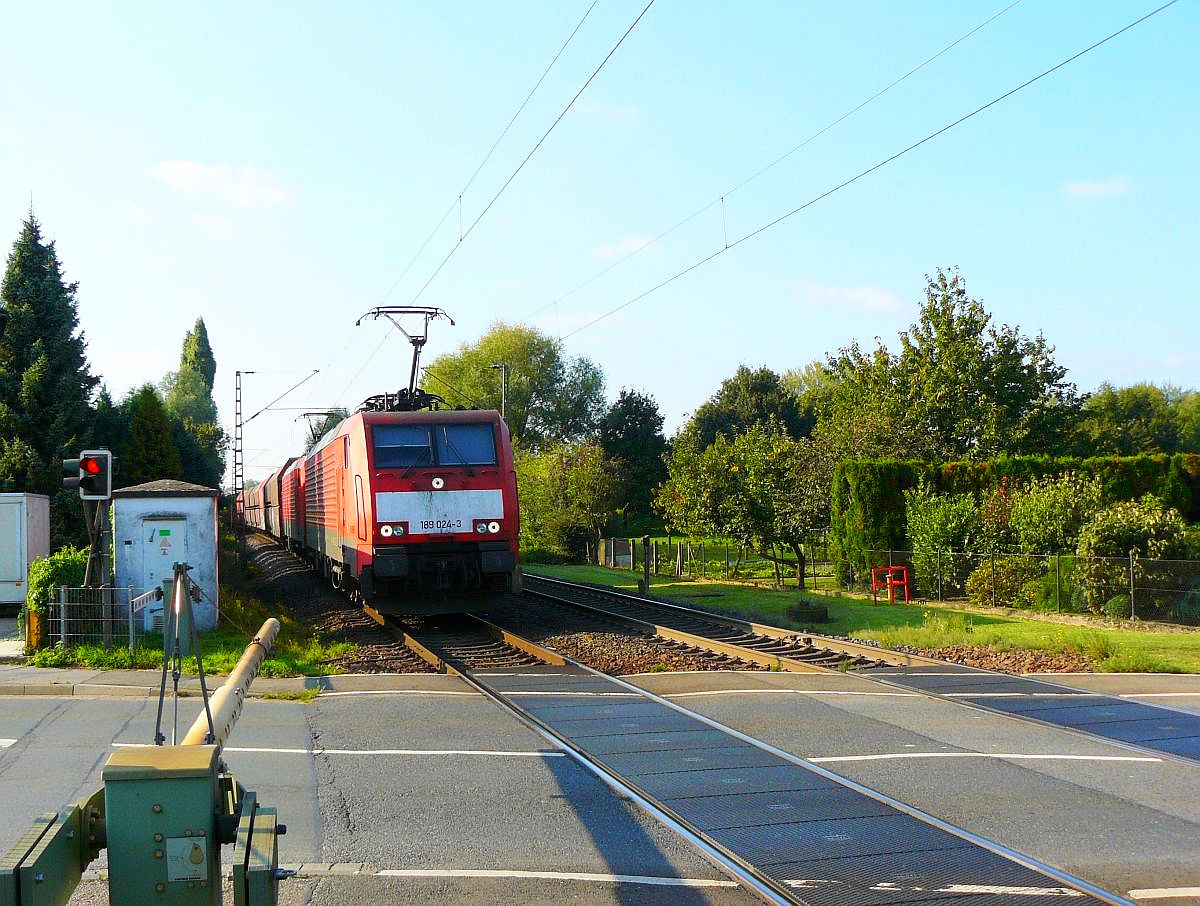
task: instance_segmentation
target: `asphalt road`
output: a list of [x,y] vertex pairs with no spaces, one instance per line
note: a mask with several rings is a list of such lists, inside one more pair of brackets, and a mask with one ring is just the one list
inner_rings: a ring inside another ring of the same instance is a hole
[[[759,902],[670,833],[505,713],[446,676],[341,680],[342,694],[325,694],[312,703],[249,701],[225,759],[244,785],[279,810],[290,831],[280,842],[280,861],[301,867],[307,878],[285,882],[285,902],[338,903],[630,903],[737,904]],[[1164,890],[1200,887],[1200,767],[916,695],[888,691],[853,676],[818,677],[758,672],[644,676],[638,683],[683,705],[953,823],[1119,893],[1164,906],[1197,900],[1162,896]],[[151,699],[0,697],[0,851],[13,844],[33,816],[93,790],[113,745],[151,741],[156,703]],[[182,701],[181,728],[198,710],[195,700]],[[1193,702],[1179,686],[1166,688],[1176,705]],[[96,883],[75,902],[103,902]],[[403,690],[368,695],[370,685],[401,686]]]

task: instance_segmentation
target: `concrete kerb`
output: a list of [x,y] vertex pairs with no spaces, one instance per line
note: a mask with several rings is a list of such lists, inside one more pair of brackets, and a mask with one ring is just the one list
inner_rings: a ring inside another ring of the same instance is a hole
[[[0,665],[0,696],[41,695],[71,697],[142,697],[158,695],[160,675],[159,670],[128,670],[94,671],[65,668],[39,668],[24,666]],[[258,677],[252,685],[248,697],[298,697],[314,689],[317,693],[338,692],[471,691],[458,677],[439,674],[337,674],[317,677]],[[181,679],[180,690],[184,696],[199,697],[200,689],[198,676],[186,676]],[[224,675],[206,676],[210,694],[224,682]]]

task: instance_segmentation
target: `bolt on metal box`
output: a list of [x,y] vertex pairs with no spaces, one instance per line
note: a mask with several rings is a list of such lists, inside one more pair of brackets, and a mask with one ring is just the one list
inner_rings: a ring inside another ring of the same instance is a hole
[[163,903],[172,906],[219,906],[221,899],[219,849],[214,818],[214,804],[221,801],[219,786],[219,754],[216,746],[124,748],[112,754],[103,771],[106,813],[121,819],[108,822],[109,889],[113,903]]

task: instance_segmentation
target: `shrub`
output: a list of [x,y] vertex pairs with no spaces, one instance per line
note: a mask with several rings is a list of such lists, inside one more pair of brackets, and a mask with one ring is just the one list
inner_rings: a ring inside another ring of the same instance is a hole
[[44,558],[33,561],[30,565],[25,610],[42,613],[54,598],[56,589],[61,586],[78,587],[83,586],[89,552],[88,548],[78,549],[72,546],[67,546]]
[[1102,608],[1104,615],[1110,619],[1125,619],[1130,617],[1130,600],[1128,594],[1118,594],[1107,599],[1104,603]]
[[1186,625],[1200,625],[1200,589],[1193,588],[1181,598],[1171,603],[1169,610],[1169,614],[1172,621]]
[[[967,580],[966,589],[968,599],[977,606],[990,606],[994,603],[1002,606],[1033,607],[1033,599],[1024,594],[1027,584],[1039,582],[1045,571],[1045,563],[1041,559],[1024,556],[998,556],[993,558],[986,558],[971,573]],[[993,598],[993,583],[995,590]]]
[[916,488],[905,492],[908,532],[916,581],[920,589],[928,593],[936,588],[939,572],[945,585],[959,591],[961,581],[958,577],[965,575],[970,561],[964,552],[978,549],[983,534],[978,505],[971,494],[939,495],[933,493],[928,484],[923,482]]
[[[1179,592],[1164,588],[1170,581],[1171,564],[1149,564],[1145,561],[1181,559],[1189,553],[1183,520],[1178,511],[1166,507],[1156,498],[1148,495],[1139,501],[1116,503],[1096,513],[1080,532],[1077,549],[1076,578],[1083,591],[1089,609],[1096,613],[1107,612],[1108,602],[1114,593],[1127,594],[1129,582],[1129,552],[1135,549],[1134,572],[1135,593],[1139,614],[1154,616]],[[1125,616],[1129,613],[1129,599],[1125,598]]]
[[1103,490],[1099,480],[1071,472],[1060,476],[1035,479],[1025,487],[1014,492],[1009,515],[1009,529],[1019,548],[1028,553],[1051,553],[1074,549],[1080,530],[1103,505]]
[[1088,609],[1082,602],[1082,596],[1074,581],[1075,559],[1072,555],[1046,560],[1046,572],[1038,578],[1030,581],[1022,590],[1021,599],[1029,602],[1029,606],[1041,611],[1079,611]]

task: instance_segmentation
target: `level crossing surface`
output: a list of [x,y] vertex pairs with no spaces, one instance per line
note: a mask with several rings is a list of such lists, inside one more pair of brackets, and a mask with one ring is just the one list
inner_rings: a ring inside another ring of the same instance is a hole
[[[250,700],[227,755],[231,771],[279,810],[290,831],[280,842],[282,862],[305,873],[285,887],[305,891],[296,903],[674,903],[731,906],[760,901],[659,823],[453,676],[363,676],[324,678],[327,691],[311,703]],[[1200,770],[1182,761],[1139,753],[1112,744],[847,675],[816,676],[757,671],[692,674],[646,674],[631,681],[686,707],[924,811],[1151,906],[1195,904],[1200,873]],[[114,744],[146,744],[153,733],[155,700],[85,697],[88,677],[74,677],[76,695],[0,696],[0,848],[7,848],[33,815],[98,786],[99,770]],[[1125,689],[1187,702],[1187,678],[1093,677],[1087,680],[1117,695]],[[189,724],[199,706],[195,698],[181,701],[181,725]],[[30,688],[39,670],[3,668]]]
[[1008,714],[1105,737],[1121,742],[1200,761],[1200,715],[1145,702],[1133,701],[1035,678],[1003,674],[950,663],[937,667],[890,667],[870,670],[869,675],[891,685],[968,703]]
[[1079,892],[1073,902],[1103,902],[1088,885],[924,815],[801,760],[648,697],[629,696],[630,685],[581,668],[547,667],[478,671],[473,678],[518,704],[560,739],[608,769],[695,834],[773,888],[814,906],[899,903],[1026,904],[1037,906],[1060,901],[1069,889]]

